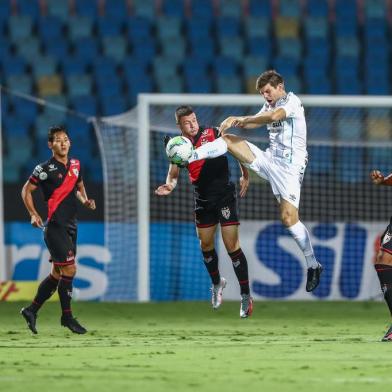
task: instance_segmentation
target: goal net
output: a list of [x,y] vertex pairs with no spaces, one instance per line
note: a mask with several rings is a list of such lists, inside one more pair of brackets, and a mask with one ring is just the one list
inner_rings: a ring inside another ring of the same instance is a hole
[[[309,161],[301,193],[300,215],[310,231],[316,256],[325,267],[319,289],[310,294],[305,292],[306,269],[303,257],[287,231],[280,222],[277,205],[268,183],[253,174],[246,198],[238,199],[240,218],[240,244],[248,260],[252,295],[257,299],[370,299],[379,296],[380,291],[372,264],[378,247],[379,238],[389,221],[388,200],[388,188],[373,186],[369,179],[370,170],[377,168],[386,174],[390,172],[391,142],[390,120],[392,100],[388,98],[303,96],[302,99],[307,116]],[[113,260],[107,267],[112,287],[110,299],[167,300],[206,300],[209,296],[209,278],[204,268],[194,224],[193,209],[193,191],[186,170],[181,170],[179,183],[171,195],[164,197],[155,196],[154,189],[165,182],[168,166],[163,143],[163,136],[179,134],[174,117],[175,107],[188,103],[193,107],[201,125],[216,126],[229,115],[255,114],[262,105],[260,96],[141,94],[136,109],[120,115],[96,120],[95,127],[101,150],[105,175],[105,237]],[[216,242],[221,273],[228,281],[225,299],[239,299],[239,288],[218,228]],[[265,128],[249,131],[233,130],[264,150],[268,145],[268,136]],[[238,185],[239,175],[238,162],[229,157],[232,180]]]

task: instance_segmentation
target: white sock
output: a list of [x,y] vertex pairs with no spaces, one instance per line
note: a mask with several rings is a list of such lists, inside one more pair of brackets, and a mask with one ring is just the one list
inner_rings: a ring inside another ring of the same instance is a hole
[[292,236],[302,251],[305,257],[307,265],[307,268],[315,268],[319,265],[314,255],[314,253],[310,239],[309,233],[307,229],[304,224],[300,221],[288,228]]
[[227,151],[227,144],[223,138],[219,138],[211,142],[206,143],[194,150],[193,156],[189,159],[189,163],[199,160],[215,158],[225,154]]

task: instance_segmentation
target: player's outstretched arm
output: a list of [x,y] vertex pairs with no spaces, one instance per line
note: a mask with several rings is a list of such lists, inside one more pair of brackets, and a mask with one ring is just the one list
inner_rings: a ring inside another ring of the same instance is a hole
[[383,185],[392,186],[392,173],[390,174],[386,177],[378,170],[373,170],[370,174],[371,179],[374,184],[379,185]]
[[166,196],[168,195],[173,191],[177,184],[178,176],[179,178],[180,169],[177,165],[171,164],[170,164],[167,177],[166,179],[166,183],[161,185],[155,190],[155,194],[159,196]]
[[272,111],[268,112],[264,112],[251,116],[243,116],[241,117],[231,116],[225,119],[221,124],[218,131],[222,134],[225,134],[227,129],[234,127],[247,129],[251,129],[255,128],[277,121],[282,120],[286,118],[286,111],[280,107],[279,109]]

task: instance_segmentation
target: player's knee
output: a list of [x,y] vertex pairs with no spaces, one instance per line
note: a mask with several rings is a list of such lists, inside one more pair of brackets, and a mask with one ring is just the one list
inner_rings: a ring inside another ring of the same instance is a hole
[[214,249],[214,241],[206,240],[200,240],[200,247],[203,252],[205,252],[210,251]]
[[231,134],[225,134],[227,135],[222,135],[222,139],[226,142],[228,149],[230,152],[230,148],[236,143],[236,136]]
[[61,267],[61,273],[64,275],[71,277],[71,276],[75,276],[77,270],[76,265],[77,264],[72,264],[67,266]]
[[239,249],[240,248],[239,241],[234,239],[232,240],[226,240],[225,243],[225,247],[228,253],[232,253]]
[[60,268],[52,263],[51,272],[51,274],[55,279],[59,279],[61,274]]
[[282,213],[281,217],[281,221],[282,223],[285,227],[289,227],[293,225],[294,223],[294,217],[289,213]]

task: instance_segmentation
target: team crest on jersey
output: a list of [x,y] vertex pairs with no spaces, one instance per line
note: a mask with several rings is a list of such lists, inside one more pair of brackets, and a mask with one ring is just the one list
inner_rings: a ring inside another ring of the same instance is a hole
[[76,160],[75,159],[71,159],[70,162],[71,164],[75,164],[76,162]]
[[48,170],[49,172],[57,170],[57,167],[53,164],[49,164],[48,166]]
[[226,219],[227,219],[230,217],[231,211],[230,213],[230,208],[228,207],[223,207],[221,210],[222,216]]

